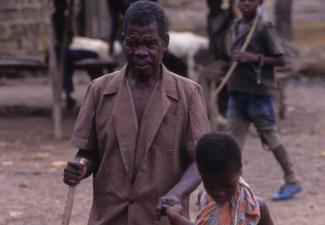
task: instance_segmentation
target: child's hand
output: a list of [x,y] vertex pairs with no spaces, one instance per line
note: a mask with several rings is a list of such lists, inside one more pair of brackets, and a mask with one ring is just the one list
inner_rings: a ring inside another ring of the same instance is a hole
[[176,205],[181,204],[181,198],[180,200],[177,196],[171,195],[166,195],[162,197],[158,200],[158,203],[156,207],[156,220],[159,221],[161,216],[166,216],[166,212],[165,208],[162,207],[163,205],[171,207],[172,206]]
[[232,56],[232,60],[235,61],[239,62],[240,63],[253,63],[258,62],[259,58],[259,55],[253,53],[247,52],[238,51],[234,51],[233,55]]
[[183,208],[181,204],[177,204],[172,206],[166,205],[162,205],[162,209],[165,211],[166,215],[169,219],[172,224],[176,223],[176,221],[175,220],[177,216],[181,216],[183,211]]
[[183,208],[181,204],[168,205],[164,204],[163,203],[162,208],[165,212],[165,214],[168,218],[170,222],[171,225],[194,225],[190,220],[183,216],[182,217]]

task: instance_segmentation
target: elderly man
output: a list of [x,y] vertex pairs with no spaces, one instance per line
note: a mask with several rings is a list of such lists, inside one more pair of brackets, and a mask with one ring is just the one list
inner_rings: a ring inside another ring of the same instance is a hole
[[194,152],[196,143],[200,136],[209,131],[205,102],[200,86],[194,82],[170,72],[161,63],[164,53],[167,49],[169,40],[165,20],[165,14],[158,4],[148,1],[138,1],[129,7],[124,17],[123,36],[124,49],[127,60],[127,64],[117,72],[103,76],[93,81],[89,86],[72,135],[72,144],[80,149],[74,160],[68,162],[64,175],[64,182],[69,185],[76,185],[83,179],[93,173],[93,203],[88,224],[93,225],[124,225],[128,224],[151,225],[158,221],[162,224],[168,224],[167,218],[160,219],[162,204],[173,205],[182,202],[187,205],[186,197],[199,184],[200,180],[194,160]]

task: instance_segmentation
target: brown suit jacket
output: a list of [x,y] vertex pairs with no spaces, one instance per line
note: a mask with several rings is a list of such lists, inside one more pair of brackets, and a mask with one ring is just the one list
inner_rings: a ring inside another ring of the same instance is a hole
[[[72,144],[77,148],[98,152],[99,158],[97,169],[93,176],[94,199],[88,224],[93,225],[153,225],[155,209],[158,199],[165,194],[177,183],[188,166],[191,162],[190,158],[194,155],[195,145],[199,137],[209,131],[205,101],[200,87],[197,83],[169,72],[163,65],[161,80],[156,86],[149,98],[143,114],[142,123],[138,124],[131,91],[125,76],[128,66],[124,66],[121,70],[101,77],[93,81],[88,89],[73,131]],[[168,224],[165,220],[162,224]]]

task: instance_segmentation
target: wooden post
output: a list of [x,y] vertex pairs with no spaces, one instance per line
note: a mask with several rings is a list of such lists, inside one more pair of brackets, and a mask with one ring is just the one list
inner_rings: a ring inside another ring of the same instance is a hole
[[60,59],[57,63],[57,54],[55,48],[54,32],[52,23],[51,18],[53,6],[51,1],[49,0],[44,3],[43,17],[45,22],[47,26],[47,43],[49,55],[49,77],[51,78],[51,82],[53,98],[53,106],[52,110],[54,133],[54,137],[58,139],[62,139],[62,95],[61,97],[62,89],[62,84],[64,68],[65,54],[68,48],[69,44],[69,33],[73,28],[75,0],[69,0],[68,13],[67,26],[64,32],[63,43],[62,47],[60,50]]
[[54,133],[54,137],[58,139],[62,138],[62,120],[61,97],[61,92],[60,73],[58,67],[57,58],[56,54],[55,49],[54,33],[51,18],[53,8],[52,1],[49,0],[44,2],[44,6],[42,11],[43,15],[44,23],[46,27],[47,46],[48,50],[48,71],[51,84],[53,101],[52,105],[53,129]]
[[275,21],[276,29],[280,37],[288,41],[291,41],[293,36],[292,31],[292,7],[293,1],[291,0],[276,0],[274,7],[275,7]]

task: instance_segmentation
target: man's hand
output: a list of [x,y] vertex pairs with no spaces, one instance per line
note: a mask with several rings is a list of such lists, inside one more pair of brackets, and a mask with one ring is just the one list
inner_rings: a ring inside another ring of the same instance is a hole
[[83,158],[82,158],[78,160],[77,159],[69,161],[67,164],[67,165],[64,170],[64,177],[63,179],[64,183],[70,186],[75,186],[79,184],[82,179],[86,177],[89,163],[87,159]]
[[234,52],[232,55],[232,59],[233,61],[237,61],[239,63],[253,63],[258,62],[259,58],[259,55],[257,54],[251,53],[249,52],[235,51]]
[[161,216],[166,216],[166,208],[168,207],[172,207],[176,205],[181,205],[181,199],[178,197],[174,195],[169,195],[167,194],[159,199],[158,202],[156,209],[156,220],[159,221]]

